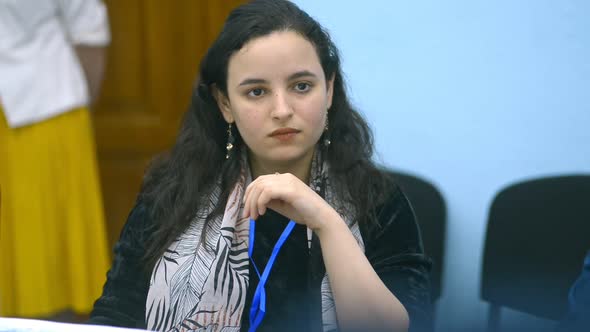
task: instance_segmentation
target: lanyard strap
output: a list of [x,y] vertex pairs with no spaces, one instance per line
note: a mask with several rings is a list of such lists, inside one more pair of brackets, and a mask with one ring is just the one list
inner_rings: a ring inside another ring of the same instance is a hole
[[295,226],[295,222],[291,219],[288,223],[274,247],[272,253],[262,274],[261,275],[254,261],[252,256],[255,234],[255,221],[250,218],[249,245],[248,252],[250,259],[259,278],[259,282],[256,288],[250,310],[249,320],[250,322],[249,332],[255,332],[263,320],[266,310],[266,298],[265,285],[273,265],[282,246],[289,236]]

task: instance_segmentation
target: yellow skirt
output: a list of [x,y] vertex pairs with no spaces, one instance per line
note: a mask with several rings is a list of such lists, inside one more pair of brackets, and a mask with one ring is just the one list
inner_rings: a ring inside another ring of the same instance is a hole
[[103,209],[93,135],[89,112],[86,108],[79,108],[39,123],[19,128],[9,128],[0,108],[0,316],[19,317],[46,317],[64,310],[71,310],[80,314],[89,313],[95,300],[100,296],[109,262]]

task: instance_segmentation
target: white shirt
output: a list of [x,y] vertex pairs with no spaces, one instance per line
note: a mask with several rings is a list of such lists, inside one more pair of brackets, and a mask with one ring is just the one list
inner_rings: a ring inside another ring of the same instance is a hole
[[74,45],[105,46],[111,41],[106,8],[100,0],[0,0],[0,101],[9,126],[13,128],[39,122],[65,112],[73,108],[88,105],[89,95],[83,70],[75,53]]

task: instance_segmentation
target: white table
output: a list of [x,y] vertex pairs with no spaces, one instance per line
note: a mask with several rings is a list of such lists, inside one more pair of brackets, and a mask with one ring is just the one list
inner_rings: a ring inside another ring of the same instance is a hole
[[146,331],[144,330],[132,329],[103,326],[79,324],[58,323],[54,322],[39,320],[28,319],[6,318],[0,317],[0,332],[119,332]]

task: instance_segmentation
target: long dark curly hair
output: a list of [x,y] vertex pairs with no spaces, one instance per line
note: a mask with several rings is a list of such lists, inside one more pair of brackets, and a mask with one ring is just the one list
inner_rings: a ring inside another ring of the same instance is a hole
[[232,157],[226,160],[227,125],[213,95],[213,85],[227,97],[228,62],[231,56],[251,40],[279,31],[294,31],[310,42],[315,48],[326,78],[334,77],[333,100],[328,113],[330,126],[328,133],[331,143],[324,154],[330,167],[330,178],[339,197],[345,197],[358,213],[357,222],[362,226],[376,221],[375,207],[382,203],[393,184],[391,177],[372,161],[373,147],[373,136],[365,120],[351,105],[347,96],[341,69],[339,53],[326,30],[315,20],[294,4],[285,0],[255,0],[237,8],[230,13],[221,32],[201,61],[199,75],[193,91],[190,106],[186,113],[176,142],[170,151],[155,159],[147,171],[141,191],[140,198],[148,209],[148,215],[154,228],[144,257],[148,270],[168,247],[189,225],[200,205],[205,204],[217,184],[221,183],[221,194],[216,206],[205,219],[205,231],[210,220],[223,213],[227,199],[240,174],[242,166],[239,156],[244,144],[238,131],[234,131],[235,141]]

